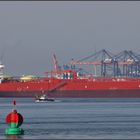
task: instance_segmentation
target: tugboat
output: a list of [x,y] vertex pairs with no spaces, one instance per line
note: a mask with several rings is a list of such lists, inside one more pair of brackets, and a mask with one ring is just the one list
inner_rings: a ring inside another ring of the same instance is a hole
[[56,101],[52,98],[47,98],[45,94],[41,96],[37,96],[35,99],[35,102],[51,102]]

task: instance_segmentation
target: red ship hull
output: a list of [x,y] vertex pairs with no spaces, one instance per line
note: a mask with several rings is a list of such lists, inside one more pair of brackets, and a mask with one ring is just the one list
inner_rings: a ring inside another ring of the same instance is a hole
[[63,80],[65,79],[45,78],[47,79],[43,79],[26,82],[13,82],[1,83],[0,86],[0,97],[34,97],[38,95],[47,94],[48,97],[59,98],[140,98],[140,79],[104,79],[71,79]]

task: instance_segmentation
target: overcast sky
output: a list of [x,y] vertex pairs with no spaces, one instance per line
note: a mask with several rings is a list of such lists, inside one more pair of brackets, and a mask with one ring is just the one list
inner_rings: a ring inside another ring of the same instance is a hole
[[49,70],[53,68],[52,59],[52,54],[55,53],[57,57],[60,64],[67,63],[72,59],[70,58],[78,59],[89,55],[101,49],[106,49],[114,53],[117,53],[126,49],[134,51],[140,53],[140,1],[125,1],[127,2],[115,1],[110,2],[108,1],[80,1],[75,2],[73,1],[64,2],[60,1],[45,1],[39,2],[32,1],[28,2],[24,1],[19,2],[9,1],[1,1],[0,4],[0,57],[5,65],[5,70],[6,74],[15,75],[31,74],[40,75],[44,75],[44,72]]

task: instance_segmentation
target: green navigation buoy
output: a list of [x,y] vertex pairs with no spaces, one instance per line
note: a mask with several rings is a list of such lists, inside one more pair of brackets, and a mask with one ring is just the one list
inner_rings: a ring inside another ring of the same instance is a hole
[[11,113],[8,114],[6,118],[6,122],[10,127],[5,130],[5,134],[8,135],[23,135],[24,134],[24,130],[21,128],[19,128],[23,122],[23,118],[21,114],[16,112],[18,111],[15,109],[16,105],[16,101],[14,101],[13,104],[14,104],[14,108]]

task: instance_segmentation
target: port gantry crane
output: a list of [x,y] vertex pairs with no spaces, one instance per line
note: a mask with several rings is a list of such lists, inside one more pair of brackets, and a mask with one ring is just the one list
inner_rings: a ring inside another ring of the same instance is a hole
[[[105,77],[108,76],[112,76],[116,77],[120,76],[129,77],[139,77],[140,75],[140,57],[134,53],[135,52],[125,50],[121,52],[116,55],[115,55],[110,52],[103,49],[104,50],[98,51],[98,52],[91,55],[83,58],[77,61],[72,60],[70,63],[73,65],[93,65],[94,67],[94,71],[95,77],[97,74],[97,66],[101,66],[100,67],[101,76]],[[107,73],[112,72],[109,74]]]
[[104,76],[104,78],[107,74],[107,68],[110,68],[106,66],[108,66],[114,63],[112,55],[112,53],[110,53],[110,52],[103,49],[104,50],[101,50],[91,55],[81,59],[77,61],[74,61],[74,60],[70,62],[71,64],[76,65],[94,65],[94,75],[97,76],[97,66],[101,66],[101,70],[100,73],[101,71],[101,76]]
[[131,77],[138,77],[140,76],[139,71],[140,73],[140,58],[132,51],[123,50],[125,51],[121,52],[118,54],[114,56],[114,60],[115,58],[117,62],[118,62],[119,66],[122,71],[122,76]]

